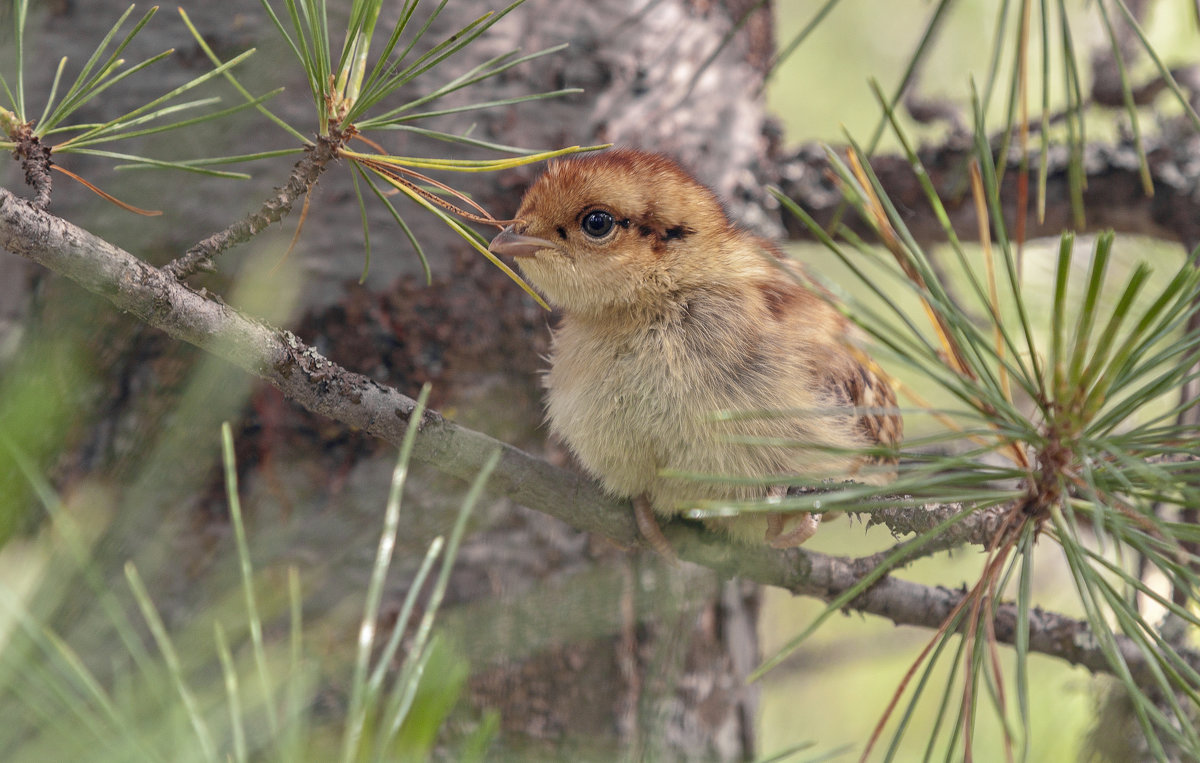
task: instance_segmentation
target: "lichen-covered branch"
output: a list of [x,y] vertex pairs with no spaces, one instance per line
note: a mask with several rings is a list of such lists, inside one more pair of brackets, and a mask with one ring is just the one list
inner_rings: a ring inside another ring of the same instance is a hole
[[[172,336],[220,356],[258,376],[307,409],[398,444],[407,429],[414,406],[412,398],[332,363],[286,330],[269,327],[203,295],[117,247],[0,189],[0,247],[53,269]],[[594,482],[559,468],[479,432],[463,428],[430,411],[421,422],[413,457],[457,477],[472,478],[494,451],[501,451],[501,462],[489,484],[490,490],[625,546],[641,543],[630,507],[605,495]],[[800,549],[781,550],[733,546],[691,524],[676,521],[665,529],[681,558],[722,572],[830,601],[856,584],[874,560],[833,557]],[[937,628],[965,594],[885,576],[850,604],[848,608],[886,617],[899,624]],[[1052,613],[1037,612],[1030,625],[1030,648],[1098,672],[1109,667],[1086,623]],[[925,516],[916,517],[912,509],[875,512],[873,516],[898,532],[919,531],[962,509],[957,506],[931,507]],[[961,522],[959,534],[937,542],[938,547],[986,541],[995,526],[995,513],[981,512]],[[1132,675],[1149,683],[1152,669],[1144,653],[1122,636],[1116,637]],[[994,626],[999,640],[1011,642],[1016,632],[1016,610],[1001,606]],[[1200,654],[1182,652],[1191,665],[1200,670]]]

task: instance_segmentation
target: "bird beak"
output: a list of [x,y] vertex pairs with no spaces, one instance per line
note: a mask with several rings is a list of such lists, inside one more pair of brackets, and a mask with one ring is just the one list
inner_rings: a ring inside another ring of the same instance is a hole
[[491,242],[489,246],[489,251],[497,255],[517,258],[534,256],[537,252],[546,249],[557,249],[557,245],[553,242],[540,238],[522,235],[515,232],[513,226],[509,226],[499,233]]

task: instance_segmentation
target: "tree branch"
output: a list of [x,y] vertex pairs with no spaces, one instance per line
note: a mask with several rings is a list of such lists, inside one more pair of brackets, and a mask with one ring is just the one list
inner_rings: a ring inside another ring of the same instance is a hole
[[[65,276],[157,329],[228,360],[266,381],[309,410],[399,445],[408,426],[415,402],[398,391],[332,363],[289,332],[254,321],[99,238],[0,189],[0,246]],[[553,466],[518,449],[428,412],[420,423],[413,456],[451,475],[470,480],[494,451],[501,451],[501,461],[488,486],[493,492],[625,546],[642,544],[629,505],[605,495],[594,481]],[[665,529],[680,557],[731,577],[737,576],[829,601],[856,584],[879,560],[871,556],[857,561],[798,549],[785,550],[732,546],[719,537],[687,522],[673,522]],[[848,605],[849,609],[881,615],[901,624],[937,628],[965,593],[885,577]],[[1030,624],[1030,648],[1097,671],[1112,671],[1086,623],[1052,613],[1036,612]],[[918,510],[873,511],[872,520],[885,522],[895,531],[920,531],[963,509],[958,505]],[[987,539],[996,519],[993,512],[979,512],[961,523],[955,534],[935,542],[939,548]],[[1147,686],[1153,683],[1152,665],[1134,643],[1122,636],[1115,636],[1131,673]],[[994,626],[999,639],[1011,643],[1016,633],[1016,609],[1001,606]],[[1180,651],[1189,664],[1200,671],[1200,653]]]
[[[764,548],[734,547],[713,534],[679,523],[668,528],[668,536],[680,557],[730,576],[736,576],[789,590],[793,593],[831,601],[861,581],[862,570],[860,562],[800,549],[776,550]],[[967,594],[965,590],[931,587],[887,575],[851,602],[846,609],[885,617],[897,624],[937,629]],[[1114,672],[1098,640],[1086,622],[1036,608],[1030,612],[1029,650],[1054,656],[1097,673]],[[1146,687],[1156,687],[1155,666],[1134,642],[1121,634],[1112,637],[1135,682]],[[1017,608],[1011,603],[997,607],[994,625],[997,641],[1013,645],[1018,631]],[[1182,648],[1177,652],[1193,669],[1200,665],[1200,653]]]
[[[1148,198],[1142,190],[1137,149],[1131,139],[1114,144],[1088,144],[1081,159],[1087,181],[1082,196],[1087,218],[1081,232],[1107,229],[1177,241],[1190,248],[1200,242],[1200,214],[1195,203],[1200,196],[1200,139],[1194,132],[1173,134],[1168,126],[1161,135],[1143,140],[1156,194]],[[940,144],[919,149],[918,155],[946,209],[956,233],[964,240],[975,240],[979,235],[967,172],[976,152],[970,136],[952,137]],[[812,215],[821,225],[830,225],[836,212],[844,209],[842,193],[833,183],[823,147],[807,144],[771,168],[775,176],[766,178]],[[890,155],[872,158],[872,167],[888,196],[906,217],[904,221],[919,244],[944,243],[946,236],[906,158]],[[1080,230],[1073,220],[1069,172],[1070,156],[1065,146],[1052,147],[1048,155],[1045,220],[1037,221],[1036,194],[1029,192],[1026,222],[1027,237],[1059,236],[1063,230]],[[1014,152],[1008,159],[1000,189],[1005,225],[1014,230],[1018,212],[1020,156]],[[809,239],[812,235],[800,221],[782,210],[782,224],[792,239]],[[842,222],[864,236],[872,233],[853,213],[844,215]]]
[[315,144],[304,147],[304,156],[295,164],[286,184],[276,189],[274,194],[264,201],[260,208],[219,232],[215,233],[199,242],[180,257],[164,266],[163,271],[178,279],[183,279],[201,270],[211,270],[216,256],[233,246],[246,241],[273,223],[281,220],[289,213],[296,201],[307,194],[331,161],[337,158],[337,151],[345,141],[345,136],[338,131],[329,136],[320,136]]

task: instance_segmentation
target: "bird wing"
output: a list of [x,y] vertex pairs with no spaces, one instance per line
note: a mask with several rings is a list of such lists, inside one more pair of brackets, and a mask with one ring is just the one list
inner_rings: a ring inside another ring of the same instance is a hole
[[[868,446],[895,447],[902,440],[902,419],[898,412],[896,396],[891,384],[879,369],[867,358],[859,358],[848,355],[843,363],[832,363],[826,366],[825,387],[832,400],[838,404],[854,408],[857,419],[856,427]],[[866,459],[870,462],[882,464],[896,463],[895,456],[879,456]]]

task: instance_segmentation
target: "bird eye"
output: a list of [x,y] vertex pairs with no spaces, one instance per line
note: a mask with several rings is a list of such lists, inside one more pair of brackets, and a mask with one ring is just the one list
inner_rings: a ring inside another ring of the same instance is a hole
[[595,210],[586,214],[583,218],[581,224],[581,228],[584,233],[590,237],[595,238],[603,238],[611,232],[615,223],[613,216],[609,213],[601,210]]

